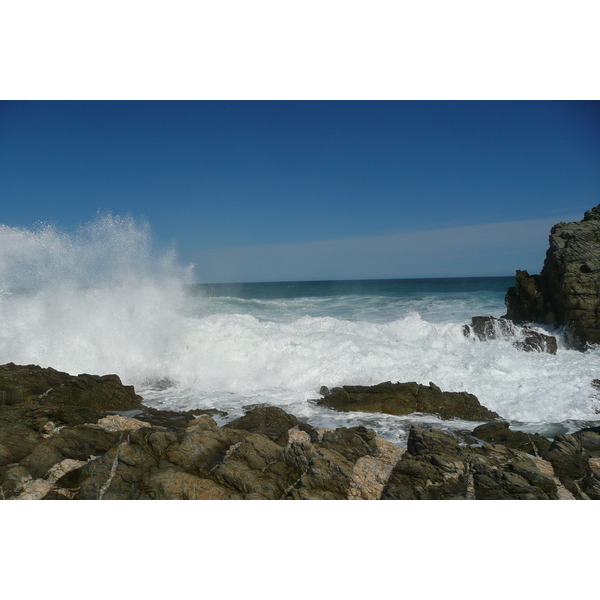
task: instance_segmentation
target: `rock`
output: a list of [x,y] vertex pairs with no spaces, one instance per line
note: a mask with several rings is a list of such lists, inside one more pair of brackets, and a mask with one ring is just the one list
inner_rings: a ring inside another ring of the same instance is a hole
[[287,413],[278,407],[265,406],[248,410],[245,415],[223,426],[225,427],[244,430],[263,434],[280,445],[285,446],[288,442],[288,430],[295,426],[299,423],[298,419],[294,416]]
[[[95,422],[101,417],[110,412],[137,410],[142,411],[141,398],[136,394],[132,386],[123,385],[117,375],[98,376],[85,374],[74,376],[48,368],[44,368],[34,365],[19,366],[12,363],[0,366],[0,415],[4,424],[6,418],[16,426],[16,419],[24,426],[40,432],[51,421],[57,429],[66,425],[76,426]],[[16,409],[11,413],[11,406]]]
[[474,395],[464,392],[445,392],[432,383],[426,386],[413,382],[407,383],[396,383],[387,382],[371,386],[346,386],[330,389],[322,387],[320,393],[325,397],[315,403],[343,412],[353,411],[364,412],[378,412],[395,415],[403,415],[417,412],[435,414],[444,419],[456,418],[477,421],[485,421],[501,418],[495,413],[482,406]]
[[12,465],[5,470],[0,480],[0,497],[4,499],[7,498],[16,498],[24,491],[27,483],[33,480],[32,476],[27,469],[19,465]]
[[600,499],[600,479],[590,464],[590,456],[583,446],[581,436],[571,435],[557,435],[543,458],[550,462],[555,472],[563,484],[575,498],[586,499]]
[[114,434],[93,426],[79,426],[74,428],[64,429],[54,436],[40,441],[27,456],[20,460],[19,464],[27,469],[34,478],[44,478],[52,466],[66,458],[77,460],[86,461],[92,456],[104,454],[119,441],[119,434]]
[[59,386],[70,380],[72,376],[67,373],[57,371],[51,368],[42,368],[36,365],[16,365],[12,363],[0,365],[0,404],[17,404],[33,397],[41,395],[51,388]]
[[549,449],[552,443],[548,439],[543,437],[538,434],[528,434],[523,432],[510,430],[508,422],[494,422],[481,425],[473,430],[472,435],[484,441],[497,444],[499,443],[511,448],[519,450],[535,456],[543,456]]
[[8,428],[4,427],[0,427],[0,467],[18,462],[30,453],[40,441],[41,435],[30,428],[22,427]]
[[600,427],[594,427],[592,428],[587,428],[577,431],[572,435],[578,440],[581,445],[582,450],[583,450],[593,457],[600,457]]
[[380,499],[386,484],[394,467],[406,450],[386,440],[375,438],[378,450],[376,455],[363,456],[356,461],[352,475],[352,479],[348,493],[348,500],[373,500]]
[[538,463],[522,452],[500,445],[477,447],[461,446],[458,440],[443,432],[413,426],[409,433],[408,448],[394,468],[382,494],[382,499],[558,499],[558,489],[555,480],[540,468]]
[[107,375],[101,376],[81,374],[60,385],[45,392],[39,399],[41,403],[49,405],[74,406],[87,408],[95,413],[100,414],[112,411],[128,411],[136,409],[142,409],[141,397],[135,394],[133,386],[124,386],[117,375]]
[[110,415],[97,421],[97,426],[109,432],[126,431],[136,430],[142,427],[150,427],[149,423],[132,418],[125,417],[120,415]]
[[[551,498],[600,499],[600,428],[594,426],[566,436],[558,436],[552,443],[539,436],[510,431],[507,422],[489,422],[474,429],[473,435],[460,438],[438,431],[412,426],[406,450],[377,437],[375,431],[359,426],[332,430],[314,427],[276,407],[254,406],[242,417],[220,428],[211,416],[185,413],[181,419],[158,415],[158,419],[172,427],[154,426],[140,419],[121,415],[103,415],[101,397],[120,406],[137,401],[134,392],[121,385],[117,377],[71,376],[34,367],[7,366],[4,375],[21,390],[18,402],[0,405],[0,499],[214,499],[544,499]],[[487,411],[471,395],[445,393],[435,385],[385,383],[371,387],[351,386],[322,392],[335,403],[339,395],[346,404],[387,410],[405,402],[412,411],[426,408],[446,415],[454,401],[464,410]],[[81,399],[98,421],[79,425],[46,419],[71,407],[77,412],[76,399]],[[47,384],[46,376],[59,378],[54,387],[37,394]],[[26,372],[33,373],[36,385],[28,385]],[[131,411],[144,417],[144,408]],[[480,446],[477,439],[493,443]]]
[[181,412],[177,411],[160,410],[144,406],[142,411],[136,413],[136,418],[145,422],[153,426],[157,426],[172,429],[185,429],[191,421],[202,415],[219,415],[223,417],[227,416],[226,412],[215,409],[199,409]]
[[491,316],[478,316],[472,318],[471,324],[463,326],[463,332],[466,337],[475,337],[481,341],[496,339],[507,339],[518,338],[513,341],[513,345],[517,348],[524,351],[529,351],[546,352],[552,354],[556,354],[558,347],[556,337],[538,332],[527,326],[517,326],[510,319],[504,318],[497,319]]
[[582,221],[571,223],[558,223],[551,230],[545,261],[540,275],[531,276],[525,271],[517,271],[515,287],[509,288],[506,297],[507,312],[506,317],[516,322],[538,322],[565,328],[567,341],[572,347],[584,350],[590,344],[600,344],[600,204],[586,212]]

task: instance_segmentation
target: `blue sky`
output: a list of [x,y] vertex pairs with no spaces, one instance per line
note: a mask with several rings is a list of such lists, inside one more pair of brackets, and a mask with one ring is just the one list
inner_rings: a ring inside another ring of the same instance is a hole
[[519,267],[538,272],[542,265],[550,226],[559,220],[580,219],[584,211],[600,203],[600,102],[352,101],[29,102],[5,101],[0,103],[0,224],[24,228],[46,221],[69,230],[93,220],[99,211],[148,221],[158,245],[174,245],[183,263],[195,263],[195,277],[200,282],[277,280],[511,275]]

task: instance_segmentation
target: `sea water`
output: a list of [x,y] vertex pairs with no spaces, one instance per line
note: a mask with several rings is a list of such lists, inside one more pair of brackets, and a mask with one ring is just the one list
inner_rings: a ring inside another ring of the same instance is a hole
[[[331,427],[365,425],[391,441],[404,444],[411,424],[416,423],[469,432],[479,423],[443,420],[431,415],[397,416],[361,413],[339,413],[315,404],[321,386],[370,385],[386,381],[434,383],[443,390],[474,393],[482,404],[511,422],[512,428],[552,436],[597,423],[600,418],[600,394],[590,383],[600,376],[600,348],[583,353],[566,348],[559,330],[557,355],[519,351],[508,338],[481,342],[463,335],[463,325],[479,314],[499,317],[505,313],[504,296],[514,277],[219,284],[195,284],[192,268],[180,265],[174,252],[155,248],[148,226],[108,215],[72,233],[48,226],[25,229],[0,226],[0,363],[37,364],[73,373],[117,373],[125,384],[133,384],[147,405],[162,409],[185,410],[216,408],[228,414],[216,417],[220,425],[242,415],[247,407],[259,404],[279,406],[316,426]],[[196,265],[196,275],[201,277],[202,265]]]

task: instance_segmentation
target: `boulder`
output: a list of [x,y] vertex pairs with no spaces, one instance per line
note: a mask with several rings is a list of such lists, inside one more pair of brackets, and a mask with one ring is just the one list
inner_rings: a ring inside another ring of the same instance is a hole
[[295,426],[299,423],[298,419],[294,416],[287,413],[279,407],[265,406],[260,406],[247,411],[245,415],[224,425],[225,428],[239,429],[263,434],[276,443],[285,446],[288,442],[288,430]]
[[498,319],[491,316],[477,316],[472,318],[471,324],[463,326],[463,332],[466,337],[473,337],[483,341],[498,339],[502,339],[513,340],[513,346],[521,350],[529,352],[534,351],[556,354],[558,347],[556,337],[539,332],[527,326],[517,326],[511,320],[504,317]]
[[590,344],[600,344],[600,204],[585,213],[582,221],[570,223],[558,223],[551,229],[545,261],[540,275],[531,276],[525,271],[517,271],[515,286],[508,289],[505,300],[507,308],[506,317],[517,323],[528,322],[537,322],[565,328],[567,342],[573,347],[584,350]]
[[443,419],[461,419],[477,421],[486,421],[500,418],[498,414],[481,405],[475,396],[466,392],[444,392],[432,382],[427,386],[413,382],[401,383],[384,382],[373,386],[344,386],[330,389],[324,386],[319,391],[324,397],[314,403],[339,411],[378,412],[395,415],[404,415],[414,413],[429,413],[438,415]]

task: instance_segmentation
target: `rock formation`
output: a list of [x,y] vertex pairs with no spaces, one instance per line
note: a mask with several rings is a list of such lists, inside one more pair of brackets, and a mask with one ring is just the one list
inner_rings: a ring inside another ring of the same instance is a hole
[[575,348],[584,349],[590,344],[600,344],[600,205],[586,212],[581,222],[566,223],[560,222],[551,229],[549,245],[541,274],[531,276],[525,271],[516,271],[516,285],[508,289],[506,296],[507,317],[516,323],[533,322],[565,327],[568,342]]
[[490,316],[488,317],[478,316],[472,318],[471,324],[463,326],[463,332],[466,337],[473,337],[483,341],[500,338],[509,339],[514,339],[513,344],[518,349],[529,352],[535,351],[556,354],[558,347],[556,337],[541,333],[527,326],[517,326],[511,320],[504,318],[497,319]]
[[[495,421],[479,426],[462,439],[440,431],[414,426],[410,430],[407,450],[376,436],[375,431],[361,426],[331,430],[315,427],[276,407],[254,406],[242,417],[219,427],[210,415],[195,410],[175,416],[168,412],[145,410],[132,387],[123,385],[117,376],[71,375],[33,365],[18,366],[11,363],[0,368],[0,499],[94,499],[530,499],[600,499],[600,428],[584,429],[572,435],[558,435],[552,443],[543,437],[510,430],[507,423]],[[416,392],[417,401],[431,397],[436,406],[447,393],[432,385],[396,384]],[[387,391],[378,400],[385,408]],[[394,384],[382,384],[381,392]],[[468,401],[470,394],[456,395]]]
[[404,415],[417,412],[435,414],[444,419],[458,418],[467,420],[480,421],[499,419],[499,415],[481,405],[475,396],[466,392],[444,392],[432,382],[426,386],[414,382],[404,383],[385,382],[372,386],[346,386],[329,389],[325,386],[319,391],[325,398],[314,401],[318,404],[340,411],[378,412],[395,415]]

